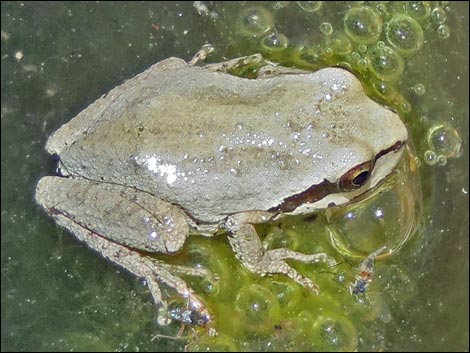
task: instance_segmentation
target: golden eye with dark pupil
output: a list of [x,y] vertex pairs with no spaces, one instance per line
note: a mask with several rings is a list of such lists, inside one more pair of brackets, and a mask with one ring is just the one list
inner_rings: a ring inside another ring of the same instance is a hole
[[372,170],[373,166],[371,161],[369,161],[356,166],[351,169],[342,176],[339,182],[339,186],[341,190],[345,192],[352,191],[358,189],[364,185],[368,180]]

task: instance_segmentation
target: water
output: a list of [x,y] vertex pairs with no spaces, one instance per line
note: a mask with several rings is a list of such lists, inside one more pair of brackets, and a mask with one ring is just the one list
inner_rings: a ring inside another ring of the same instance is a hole
[[[201,19],[189,3],[162,4],[158,3],[40,3],[2,2],[2,116],[1,135],[2,181],[1,207],[2,211],[2,351],[91,350],[183,350],[182,341],[155,338],[155,333],[174,334],[157,328],[153,306],[145,287],[137,280],[111,266],[55,226],[51,219],[38,209],[33,200],[34,187],[40,176],[53,173],[53,163],[42,149],[48,135],[109,89],[165,57],[176,56],[188,59],[207,41],[220,49],[215,55],[233,56],[251,53],[253,48],[236,45],[235,21],[221,26],[215,19]],[[431,103],[419,108],[420,119],[409,121],[422,162],[427,218],[417,246],[422,248],[419,258],[409,260],[415,266],[414,279],[419,294],[408,308],[391,308],[394,320],[388,327],[386,348],[390,350],[468,350],[468,74],[468,3],[453,4],[444,21],[450,30],[450,38],[425,38],[423,47],[432,42],[437,52],[427,53],[425,92],[410,103],[419,107],[421,96]],[[421,126],[433,126],[444,123],[456,129],[462,140],[461,158],[446,158],[446,166],[427,165],[423,159],[428,139]],[[293,2],[285,11],[290,16],[296,15],[300,10]],[[436,26],[444,25],[442,12],[435,14]],[[423,74],[422,67],[411,67],[414,71]],[[420,82],[410,82],[410,92]],[[325,10],[325,4],[310,16]]]

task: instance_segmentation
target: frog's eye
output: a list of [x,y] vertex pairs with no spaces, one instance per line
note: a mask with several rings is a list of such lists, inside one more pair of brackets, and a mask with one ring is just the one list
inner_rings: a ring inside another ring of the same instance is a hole
[[371,173],[374,164],[370,161],[367,162],[363,163],[354,167],[344,174],[341,178],[339,182],[339,186],[341,190],[345,192],[352,191],[358,189],[364,185],[367,181]]

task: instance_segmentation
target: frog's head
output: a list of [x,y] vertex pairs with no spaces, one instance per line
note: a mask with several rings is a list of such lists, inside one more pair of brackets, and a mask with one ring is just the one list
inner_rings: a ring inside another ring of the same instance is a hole
[[315,73],[324,84],[323,86],[330,86],[330,91],[326,89],[315,97],[317,113],[317,135],[313,146],[315,153],[310,186],[284,199],[282,203],[271,209],[280,212],[294,214],[306,214],[317,210],[348,203],[367,192],[374,189],[394,171],[402,157],[408,137],[407,128],[396,113],[376,103],[365,94],[360,82],[354,75],[342,69],[328,68]]

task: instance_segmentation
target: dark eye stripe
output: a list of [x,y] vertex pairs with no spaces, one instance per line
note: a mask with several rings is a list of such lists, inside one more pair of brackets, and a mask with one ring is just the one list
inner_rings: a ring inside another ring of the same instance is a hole
[[[341,187],[340,182],[336,183],[332,183],[325,179],[323,182],[311,186],[298,194],[285,198],[282,203],[269,209],[270,212],[291,212],[301,205],[307,203],[313,203],[322,199],[330,194],[354,190],[343,190]],[[374,158],[371,168],[354,176],[352,182],[358,188],[364,184],[372,171],[373,166],[378,159],[390,152],[396,152],[406,143],[403,141],[397,141],[395,144],[388,148],[379,152]],[[352,170],[359,166],[356,166],[343,175],[347,175]],[[371,161],[362,164],[370,163]],[[365,172],[368,174],[363,174]]]
[[268,210],[272,212],[290,212],[294,211],[297,207],[305,203],[313,203],[319,200],[332,193],[340,192],[338,185],[336,183],[332,183],[325,179],[324,181],[318,184],[313,185],[307,189],[300,193],[289,197],[284,199],[282,203]]

